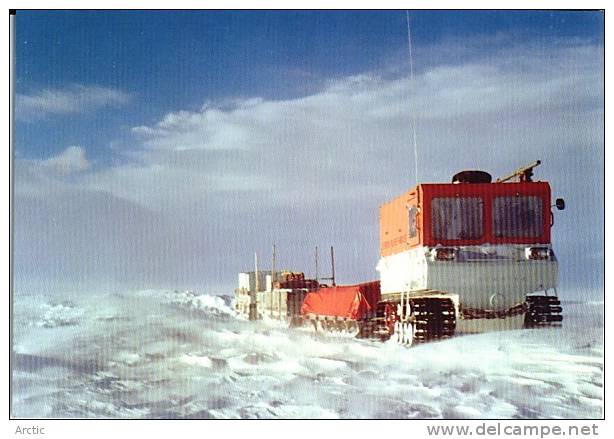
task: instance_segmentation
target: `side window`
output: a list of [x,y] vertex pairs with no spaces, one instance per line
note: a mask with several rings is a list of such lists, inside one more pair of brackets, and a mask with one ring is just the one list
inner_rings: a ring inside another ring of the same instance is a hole
[[408,236],[411,240],[411,238],[415,238],[417,235],[417,210],[416,206],[410,206],[408,209]]

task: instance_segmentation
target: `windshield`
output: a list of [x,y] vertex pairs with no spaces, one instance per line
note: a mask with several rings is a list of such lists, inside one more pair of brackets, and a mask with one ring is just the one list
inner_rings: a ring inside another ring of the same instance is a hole
[[432,217],[432,234],[435,239],[448,240],[469,240],[478,239],[483,236],[483,202],[481,198],[477,197],[439,197],[433,199],[431,203]]
[[495,197],[493,201],[493,233],[495,237],[508,237],[512,238],[521,237],[538,237],[542,235],[543,227],[543,221],[542,198],[535,196],[504,196],[500,197]]

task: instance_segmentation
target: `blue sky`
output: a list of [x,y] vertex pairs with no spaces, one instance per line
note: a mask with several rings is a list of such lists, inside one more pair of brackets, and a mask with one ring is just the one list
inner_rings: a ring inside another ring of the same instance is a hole
[[[121,139],[127,127],[151,122],[174,110],[200,108],[204,101],[256,96],[272,99],[290,98],[315,92],[328,80],[370,71],[385,72],[395,68],[406,68],[407,41],[405,11],[357,11],[353,12],[297,11],[179,11],[175,12],[111,11],[102,13],[93,11],[20,11],[17,17],[17,93],[30,94],[45,89],[60,89],[77,84],[92,84],[122,91],[130,95],[130,102],[119,110],[85,114],[78,119],[53,117],[26,124],[17,131],[18,151],[25,157],[41,157],[62,151],[64,144],[86,144],[89,155],[107,164],[113,151],[108,146],[111,141]],[[558,38],[579,38],[598,43],[602,42],[603,15],[593,12],[411,11],[417,72],[448,60],[420,51],[421,47],[457,39],[483,37],[491,40],[485,45],[456,54],[466,59],[488,56],[490,46],[495,48],[502,43],[493,38],[503,34],[517,42],[529,41],[546,49]]]
[[[564,192],[574,210],[561,219],[557,238],[602,236],[602,218],[582,216],[580,212],[603,210],[603,16],[600,12],[502,11],[410,11],[416,76],[413,91],[409,81],[405,11],[322,11],[318,12],[242,11],[57,12],[18,11],[16,22],[16,224],[16,267],[19,279],[73,280],[78,284],[102,282],[143,287],[165,285],[228,289],[253,250],[268,252],[273,241],[295,239],[309,256],[314,245],[336,244],[341,261],[346,260],[347,282],[373,277],[377,256],[377,205],[414,184],[409,145],[411,110],[417,113],[421,176],[429,181],[445,181],[457,169],[482,167],[497,175],[539,158],[545,162],[538,171],[553,184],[554,194]],[[583,276],[598,284],[601,248],[578,257],[578,244],[562,244],[559,254],[578,275],[562,275],[569,285],[582,283]],[[580,186],[592,195],[577,195],[569,172],[586,173]],[[291,256],[286,264],[309,265],[308,256]],[[212,260],[203,259],[203,253],[220,255]]]

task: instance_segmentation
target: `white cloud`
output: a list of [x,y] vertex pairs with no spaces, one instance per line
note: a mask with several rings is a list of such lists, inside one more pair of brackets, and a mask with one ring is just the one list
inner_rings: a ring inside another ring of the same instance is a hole
[[52,198],[59,194],[63,195],[72,191],[80,191],[84,189],[82,182],[79,178],[92,166],[86,155],[84,148],[80,146],[69,146],[59,154],[43,159],[35,159],[15,158],[15,189],[16,195],[21,196],[45,198]]
[[40,166],[44,169],[50,169],[61,175],[66,175],[87,170],[91,165],[86,157],[85,150],[79,146],[70,146],[63,151],[63,152],[56,156],[40,161]]
[[21,120],[28,121],[39,119],[51,114],[54,115],[90,112],[106,106],[118,106],[126,104],[130,99],[129,95],[122,91],[106,87],[94,86],[76,85],[61,89],[46,89],[30,94],[17,94],[16,99],[16,117]]
[[[411,141],[412,111],[416,113],[421,177],[441,181],[462,168],[483,167],[497,174],[539,158],[554,167],[562,168],[574,148],[584,145],[592,149],[601,139],[600,124],[602,84],[601,48],[593,46],[554,49],[546,59],[539,52],[524,51],[521,62],[511,67],[509,57],[520,53],[516,46],[484,60],[464,65],[441,65],[416,76],[413,88],[407,78],[387,79],[368,73],[335,81],[318,93],[301,98],[278,101],[255,99],[238,100],[220,105],[209,103],[197,111],[171,112],[152,125],[132,128],[140,144],[132,164],[102,171],[87,181],[94,186],[145,204],[149,198],[159,206],[160,197],[179,205],[215,192],[258,191],[254,196],[292,203],[299,199],[306,203],[371,198],[378,201],[405,188],[412,182],[413,156]],[[568,155],[558,153],[552,148],[567,148]],[[130,182],[119,187],[117,181]],[[159,182],[153,191],[152,180]]]

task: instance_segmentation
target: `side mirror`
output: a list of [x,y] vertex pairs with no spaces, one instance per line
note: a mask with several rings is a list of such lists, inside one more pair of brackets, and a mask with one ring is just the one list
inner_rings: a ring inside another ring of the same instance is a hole
[[556,208],[559,210],[564,210],[565,208],[565,203],[564,199],[560,198],[557,198],[555,202]]

